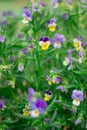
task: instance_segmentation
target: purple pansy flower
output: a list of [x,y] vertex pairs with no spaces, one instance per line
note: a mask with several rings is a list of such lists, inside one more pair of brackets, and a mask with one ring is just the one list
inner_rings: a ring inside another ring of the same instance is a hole
[[57,8],[60,1],[61,0],[51,0],[51,3],[54,8]]
[[5,42],[5,40],[4,36],[0,35],[0,42]]
[[62,43],[66,40],[65,39],[64,35],[58,34],[57,33],[52,41],[53,46],[56,48],[60,48]]
[[85,100],[84,99],[84,93],[80,90],[75,90],[77,89],[73,90],[72,94],[71,98],[72,96],[72,99],[76,99],[77,98],[81,101]]
[[56,23],[56,19],[54,18],[50,19],[47,23],[47,25],[50,31],[53,32],[56,30],[56,25],[57,27]]
[[45,36],[44,36],[40,38],[39,41],[39,45],[40,45],[42,50],[47,50],[49,47],[51,43],[49,37]]
[[83,101],[84,99],[84,93],[80,90],[75,90],[77,89],[73,90],[72,95],[73,96],[71,96],[73,100],[73,104],[76,106],[79,106],[80,105],[80,101]]
[[30,11],[26,5],[23,9],[23,23],[27,23],[32,20],[32,16],[30,12]]

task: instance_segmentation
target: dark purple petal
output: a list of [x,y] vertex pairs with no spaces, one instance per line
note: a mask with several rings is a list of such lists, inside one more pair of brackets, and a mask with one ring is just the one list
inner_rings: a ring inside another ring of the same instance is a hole
[[82,42],[81,46],[84,47],[87,45],[86,42]]
[[47,106],[46,102],[45,101],[41,99],[37,99],[35,105],[36,103],[37,108],[41,108],[45,109]]
[[50,40],[48,36],[47,38],[45,35],[44,40],[44,42],[46,42]]
[[44,37],[42,37],[38,40],[40,41],[44,41]]

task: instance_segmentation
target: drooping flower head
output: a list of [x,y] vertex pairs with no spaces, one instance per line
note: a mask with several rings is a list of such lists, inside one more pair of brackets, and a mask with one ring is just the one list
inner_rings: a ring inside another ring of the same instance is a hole
[[57,33],[52,41],[53,46],[56,48],[60,48],[62,44],[65,40],[65,39],[64,35],[58,34]]
[[84,93],[82,91],[78,90],[74,89],[76,90],[73,90],[72,95],[73,96],[71,96],[73,100],[73,104],[77,106],[81,105],[79,104],[81,103],[79,102],[84,100]]
[[45,101],[49,101],[50,100],[52,96],[52,92],[51,92],[48,90],[47,89],[45,95],[44,99]]
[[5,40],[4,36],[0,35],[0,42],[5,42]]
[[6,101],[3,96],[2,99],[0,101],[0,109],[3,109],[6,103]]
[[43,38],[42,36],[39,40],[39,45],[40,45],[42,50],[47,50],[49,47],[51,43],[49,37],[45,36]]
[[56,19],[54,18],[50,19],[47,23],[47,25],[50,31],[53,32],[56,30],[56,25],[57,27],[56,23]]
[[30,12],[30,11],[26,5],[23,10],[23,23],[27,23],[32,20],[32,16]]

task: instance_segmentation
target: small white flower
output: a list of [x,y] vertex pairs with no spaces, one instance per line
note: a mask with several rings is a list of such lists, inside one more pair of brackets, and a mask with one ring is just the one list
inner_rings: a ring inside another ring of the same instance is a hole
[[79,62],[81,65],[82,61],[82,58],[79,58],[78,60],[78,64]]
[[73,105],[78,106],[80,105],[80,100],[77,98],[73,100]]
[[37,118],[39,116],[39,112],[36,108],[34,111],[33,109],[30,113],[33,118]]
[[24,69],[24,65],[21,63],[19,63],[18,66],[18,71],[22,72]]
[[55,42],[54,45],[55,48],[61,48],[61,43],[59,42]]
[[66,66],[70,63],[69,58],[66,57],[64,61],[63,60],[63,65]]
[[48,27],[49,27],[53,26],[56,27],[56,23],[51,23],[53,24],[49,24]]

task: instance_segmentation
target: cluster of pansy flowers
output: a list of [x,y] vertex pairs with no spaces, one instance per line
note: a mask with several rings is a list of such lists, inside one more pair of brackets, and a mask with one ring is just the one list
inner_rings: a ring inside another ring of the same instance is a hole
[[[47,104],[45,100],[41,98],[40,97],[39,93],[35,92],[33,88],[29,88],[28,91],[28,99],[29,107],[28,105],[24,107],[26,108],[23,109],[23,115],[26,116],[31,115],[31,117],[36,118],[40,115],[44,114],[46,107],[47,109]],[[49,93],[48,91],[47,93]]]
[[[78,37],[73,40],[73,44],[74,48],[73,49],[69,49],[68,52],[68,56],[64,58],[66,59],[63,61],[63,65],[66,66],[68,66],[68,70],[72,69],[73,65],[74,60],[75,61],[79,61],[77,62],[81,64],[84,59],[84,48],[86,45],[86,41],[85,43],[82,39],[82,37],[78,36],[80,37]],[[76,59],[76,58],[72,56],[74,52],[77,52],[77,55],[78,59]]]
[[44,36],[39,39],[39,45],[40,45],[42,50],[48,50],[50,45],[51,45],[55,48],[61,48],[61,45],[64,43],[65,39],[64,35],[60,34],[56,34],[54,38],[51,40],[50,39],[48,36]]
[[49,85],[54,84],[59,84],[60,83],[62,79],[59,75],[56,68],[54,68],[50,70],[50,74],[46,76],[46,80],[47,80]]

